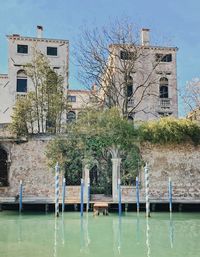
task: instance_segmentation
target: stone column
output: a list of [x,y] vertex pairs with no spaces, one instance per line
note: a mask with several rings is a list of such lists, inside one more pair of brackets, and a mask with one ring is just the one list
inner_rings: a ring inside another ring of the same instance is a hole
[[85,164],[83,170],[84,187],[84,201],[87,201],[88,197],[88,186],[89,178],[90,178],[89,174],[90,168],[89,170],[89,165]]
[[118,192],[117,188],[118,178],[120,178],[120,170],[121,158],[113,158],[111,159],[112,163],[112,195],[113,201],[118,201]]

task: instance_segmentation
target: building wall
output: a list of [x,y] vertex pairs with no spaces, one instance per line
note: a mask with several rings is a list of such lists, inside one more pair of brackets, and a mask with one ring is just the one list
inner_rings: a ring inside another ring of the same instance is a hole
[[[136,52],[140,56],[134,61],[134,66],[131,70],[130,76],[133,78],[133,91],[137,88],[136,92],[130,100],[129,111],[135,112],[135,120],[139,120],[144,121],[158,118],[163,115],[164,116],[171,115],[174,117],[178,117],[178,105],[177,84],[177,80],[176,57],[177,48],[171,47],[163,47],[149,46],[149,45],[144,48],[141,46],[133,47],[132,49],[129,45],[127,51],[132,52]],[[110,60],[111,65],[115,67],[113,70],[113,76],[116,80],[116,85],[118,84],[119,91],[121,96],[124,96],[118,99],[122,109],[124,103],[125,96],[124,91],[124,74],[119,73],[119,69],[127,71],[129,66],[131,66],[125,63],[131,62],[130,60],[122,61],[120,58],[120,52],[124,47],[124,45],[122,49],[119,45],[113,45],[111,49],[112,53],[113,51],[114,60]],[[163,105],[161,99],[159,95],[160,83],[160,79],[164,77],[168,79],[168,89],[169,95],[167,99],[168,103],[167,105]],[[163,56],[168,54],[172,54],[172,61],[168,62],[164,62],[160,61],[156,63],[156,54],[162,54]],[[151,84],[148,88],[144,90],[141,86],[147,78]],[[109,81],[107,86],[106,84],[105,87],[109,87]],[[134,103],[131,106],[131,100]],[[137,109],[133,107],[138,105]],[[156,66],[155,71],[154,68],[155,64]]]
[[[150,199],[162,200],[166,200],[168,196],[168,179],[170,176],[173,184],[173,198],[178,200],[191,199],[195,200],[196,199],[200,200],[200,146],[196,147],[192,145],[160,146],[147,144],[141,146],[141,153],[144,161],[148,163],[150,178],[149,176],[150,186]],[[45,153],[48,142],[51,138],[39,138],[33,138],[26,142],[17,142],[1,140],[0,145],[8,150],[10,162],[9,181],[10,186],[8,187],[0,188],[0,197],[5,196],[15,197],[19,192],[19,183],[22,179],[24,186],[23,194],[27,197],[45,197],[54,198],[54,167],[49,168],[47,164],[47,160]],[[135,189],[128,187],[122,187],[122,200],[131,201],[135,200]],[[71,187],[67,191],[67,200],[76,201],[80,200],[80,187]],[[144,198],[144,172],[141,170],[141,199]]]
[[[7,78],[3,78],[3,76],[0,76],[0,82],[3,86],[0,86],[0,109],[5,110],[6,108],[6,112],[0,111],[0,123],[10,123],[11,121],[12,109],[16,101],[17,95],[24,95],[24,93],[20,93],[16,92],[17,80],[17,72],[23,69],[23,65],[30,63],[33,57],[35,49],[36,50],[41,52],[47,56],[51,66],[57,73],[63,76],[64,80],[64,86],[66,90],[68,88],[69,50],[69,43],[67,40],[55,39],[50,39],[35,37],[25,37],[15,34],[7,36],[8,40],[8,73]],[[22,45],[28,45],[28,53],[26,54],[17,52],[17,44]],[[57,56],[53,56],[47,55],[47,47],[57,47]],[[27,82],[27,90],[29,91],[33,90],[33,86],[32,82],[28,77]],[[10,82],[4,88],[4,86],[8,82],[6,81]]]
[[10,121],[11,110],[12,102],[12,98],[10,95],[10,84],[9,79],[7,74],[3,75],[2,73],[0,76],[0,123],[9,123]]

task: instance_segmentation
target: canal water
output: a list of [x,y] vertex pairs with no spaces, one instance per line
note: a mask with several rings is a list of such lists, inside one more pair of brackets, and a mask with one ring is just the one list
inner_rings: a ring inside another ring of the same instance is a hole
[[138,217],[136,213],[129,213],[125,214],[119,219],[116,213],[108,216],[101,216],[93,217],[91,212],[87,216],[85,212],[82,220],[80,214],[75,212],[71,213],[68,212],[56,219],[53,214],[38,214],[40,213],[18,215],[17,213],[4,211],[0,213],[0,257],[92,257],[111,257],[115,256],[130,257],[134,256],[141,257],[200,257],[200,213],[174,213],[170,219],[169,213],[152,213],[152,218],[146,219],[143,212]]

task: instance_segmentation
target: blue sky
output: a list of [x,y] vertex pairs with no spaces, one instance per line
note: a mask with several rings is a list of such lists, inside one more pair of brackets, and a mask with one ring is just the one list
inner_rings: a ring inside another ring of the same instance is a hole
[[[200,7],[200,0],[167,0],[169,1],[156,0],[68,0],[0,0],[0,73],[7,73],[7,41],[5,35],[8,34],[17,33],[26,36],[35,36],[36,32],[36,25],[44,25],[44,37],[69,39],[71,48],[80,33],[81,27],[102,26],[117,18],[127,17],[139,27],[151,28],[151,37],[155,42],[159,42],[170,45],[179,47],[178,56],[178,84],[179,88],[183,87],[187,81],[200,76],[200,17],[199,13]],[[82,87],[76,78],[76,69],[70,62],[70,87],[75,88]]]

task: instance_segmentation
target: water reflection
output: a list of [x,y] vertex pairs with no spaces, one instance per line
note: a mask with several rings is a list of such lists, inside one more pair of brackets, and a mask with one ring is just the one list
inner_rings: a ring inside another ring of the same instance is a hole
[[170,213],[169,229],[169,234],[170,244],[171,248],[173,248],[174,240],[174,228],[172,216],[172,213]]
[[146,217],[146,241],[147,253],[147,257],[150,257],[151,252],[150,243],[150,232],[149,219],[150,218]]
[[57,234],[58,230],[57,232],[58,228],[58,218],[55,218],[54,229],[54,243],[53,256],[56,257],[57,257],[57,236],[58,232]]
[[89,253],[90,237],[89,238],[88,225],[88,214],[85,219],[82,217],[81,216],[80,223],[80,252]]
[[118,222],[118,252],[120,255],[121,251],[121,217],[119,217]]
[[64,217],[62,214],[62,221],[61,219],[62,224],[61,222],[62,226],[62,243],[64,246],[65,242],[65,226]]
[[120,255],[121,253],[121,238],[122,222],[122,218],[120,217],[117,219],[113,219],[113,236],[114,242],[113,240],[114,247],[114,251],[115,255]]
[[27,257],[60,257],[68,256],[81,257],[107,256],[110,257],[116,256],[128,257],[132,256],[143,257],[157,257],[182,256],[199,257],[200,247],[199,241],[200,235],[200,214],[174,213],[170,217],[168,213],[155,213],[152,218],[145,218],[143,213],[138,216],[133,213],[128,213],[120,218],[115,214],[111,214],[107,217],[101,217],[97,220],[89,213],[87,218],[86,214],[81,220],[79,213],[67,213],[55,220],[53,214],[45,215],[29,215],[24,214],[21,216],[5,212],[0,214],[0,256],[14,257],[12,256]]
[[137,213],[136,226],[136,232],[137,244],[139,244],[140,238],[140,226],[139,213]]
[[18,230],[17,228],[18,234],[17,239],[18,237],[18,242],[21,243],[22,241],[22,218],[20,214],[17,221],[18,227],[17,225]]

